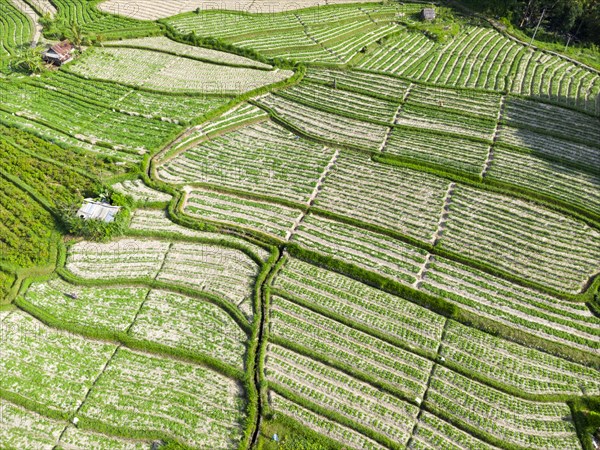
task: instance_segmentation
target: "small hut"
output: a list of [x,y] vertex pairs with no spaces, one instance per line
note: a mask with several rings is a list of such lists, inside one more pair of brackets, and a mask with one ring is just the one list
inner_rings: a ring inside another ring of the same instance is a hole
[[434,8],[424,8],[421,12],[421,19],[424,21],[431,21],[435,20],[436,16],[436,12]]
[[88,220],[92,219],[99,220],[109,223],[113,222],[121,207],[111,205],[107,203],[96,201],[92,199],[85,199],[81,208],[77,212],[77,216],[83,219]]
[[43,60],[53,65],[60,66],[69,62],[73,59],[73,55],[74,47],[68,40],[65,40],[52,46],[48,49],[42,53]]

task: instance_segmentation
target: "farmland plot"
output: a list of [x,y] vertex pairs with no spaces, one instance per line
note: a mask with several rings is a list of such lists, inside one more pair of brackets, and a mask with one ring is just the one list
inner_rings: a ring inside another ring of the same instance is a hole
[[139,179],[134,180],[127,180],[118,183],[112,186],[113,190],[132,197],[134,201],[143,203],[154,202],[167,202],[171,200],[172,196],[163,192],[151,188],[145,185],[143,181]]
[[541,293],[535,290],[522,287],[470,267],[441,258],[435,257],[423,278],[422,289],[456,304],[470,312],[516,329],[568,347],[573,347],[595,354],[600,348],[598,341],[600,319],[596,318],[585,305],[566,301]]
[[66,268],[76,275],[88,279],[120,280],[124,279],[143,280],[154,279],[176,285],[186,286],[218,296],[236,305],[244,304],[244,311],[248,312],[248,302],[252,294],[253,278],[257,275],[258,267],[252,259],[241,251],[209,244],[173,242],[145,239],[146,240],[123,239],[106,244],[99,244],[84,242],[74,245],[68,253]]
[[302,211],[284,206],[216,192],[208,190],[195,189],[190,191],[186,197],[184,211],[192,216],[220,223],[236,225],[261,232],[280,239],[288,239],[294,224],[302,216]]
[[204,183],[248,192],[253,194],[277,197],[303,203],[307,202],[324,170],[332,157],[334,151],[300,138],[283,128],[271,122],[262,122],[224,135],[192,148],[161,165],[158,170],[159,178],[170,183]]
[[320,109],[329,110],[333,113],[348,117],[355,118],[368,122],[382,122],[391,124],[398,108],[397,104],[391,102],[360,94],[347,91],[343,91],[330,87],[314,83],[305,82],[285,90],[278,92],[277,95],[296,102]]
[[419,408],[381,391],[342,372],[278,346],[269,344],[265,364],[267,381],[274,389],[276,385],[295,390],[298,396],[316,404],[323,408],[340,415],[355,423],[365,426],[397,443],[406,443],[410,436]]
[[108,42],[103,45],[106,46],[138,48],[157,51],[161,51],[204,61],[219,64],[227,64],[235,66],[243,66],[253,68],[272,69],[272,66],[230,53],[227,53],[206,48],[188,45],[171,40],[164,36],[135,39],[131,39]]
[[474,450],[493,450],[499,448],[488,444],[459,429],[426,411],[422,411],[412,437],[410,448],[414,450],[436,450],[440,449],[451,450],[461,450],[466,448]]
[[600,257],[597,251],[600,246],[600,233],[583,223],[534,204],[501,195],[483,192],[460,185],[451,197],[449,218],[440,243],[444,248],[473,257],[524,278],[567,292],[579,292],[600,267]]
[[415,348],[428,354],[435,354],[441,339],[445,318],[401,298],[386,293],[344,276],[295,259],[289,259],[284,268],[279,274],[274,283],[276,290],[286,293],[309,307],[316,307],[333,315],[337,315],[401,341],[409,348]]
[[151,432],[168,435],[197,448],[224,450],[236,446],[242,435],[241,425],[244,405],[241,386],[237,382],[208,369],[179,361],[161,358],[127,350],[119,349],[94,387],[79,413],[81,417],[97,420],[111,427],[121,428],[125,426],[130,430],[146,433]]
[[293,419],[319,433],[339,442],[343,443],[346,448],[350,448],[354,450],[384,450],[387,448],[380,444],[364,436],[351,428],[341,425],[309,410],[270,390],[269,394],[270,406],[276,411]]
[[494,149],[492,164],[486,175],[486,179],[492,179],[526,188],[531,191],[545,194],[559,199],[570,205],[575,205],[591,211],[596,214],[600,214],[600,175],[594,175],[566,167],[558,163],[545,160],[537,156],[520,153],[499,147]]
[[116,450],[151,450],[151,444],[147,442],[128,440],[108,436],[105,434],[96,433],[79,429],[73,426],[67,427],[58,444],[57,450],[81,450],[93,448]]
[[52,450],[58,440],[60,435],[65,427],[66,423],[50,419],[11,403],[0,398],[0,441],[5,448],[16,449],[34,448],[41,450]]
[[58,278],[43,282],[33,283],[29,288],[24,297],[28,303],[53,316],[66,325],[75,325],[113,331],[125,332],[133,321],[138,311],[148,294],[148,289],[128,287],[104,287],[100,288],[74,286]]
[[270,336],[304,347],[310,355],[318,354],[321,358],[352,368],[352,372],[360,372],[376,379],[382,383],[390,385],[402,392],[410,399],[422,398],[426,389],[427,378],[432,366],[431,362],[367,334],[313,312],[309,309],[295,304],[281,297],[275,296],[272,300],[270,316]]
[[600,153],[598,148],[583,144],[536,132],[532,130],[514,127],[506,125],[502,125],[499,129],[498,139],[498,143],[505,144],[527,150],[539,156],[564,163],[571,164],[584,168],[595,168],[600,167]]
[[300,225],[292,240],[302,247],[311,251],[350,263],[398,281],[411,284],[416,281],[421,266],[425,263],[427,252],[380,234],[372,232],[353,226],[309,214]]
[[227,103],[231,98],[226,97],[206,95],[202,96],[191,96],[143,91],[116,83],[96,80],[91,81],[63,70],[44,77],[43,81],[32,80],[31,83],[37,86],[84,100],[108,106],[116,111],[133,116],[142,116],[147,119],[159,119],[166,122],[178,123],[193,120]]
[[397,127],[393,129],[383,151],[389,154],[417,163],[431,164],[443,167],[447,167],[479,176],[488,155],[490,144],[474,141],[458,136],[454,137],[416,130]]
[[345,152],[340,155],[333,170],[326,179],[324,186],[315,203],[316,207],[409,235],[425,241],[433,238],[443,206],[449,183],[441,178],[408,169],[394,167],[374,162],[365,154]]
[[197,299],[177,294],[159,290],[152,290],[140,310],[130,331],[131,337],[157,343],[176,349],[182,349],[195,354],[203,354],[222,361],[234,367],[243,368],[247,336],[239,327],[228,314],[213,304]]
[[73,413],[78,409],[95,380],[100,374],[104,366],[115,350],[115,345],[90,341],[71,334],[50,328],[23,312],[17,311],[5,317],[2,323],[3,338],[2,343],[2,358],[0,362],[0,384],[5,391],[25,398],[52,411],[62,413]]
[[598,135],[599,119],[579,112],[564,108],[539,102],[518,98],[509,97],[506,102],[502,120],[512,127],[523,127],[545,135],[556,135],[564,139],[580,141],[588,145],[600,147],[600,139]]
[[32,38],[34,26],[30,19],[17,8],[11,0],[0,0],[0,57],[5,58],[15,55],[17,50],[30,44]]
[[406,92],[410,85],[408,82],[387,75],[355,71],[339,71],[328,69],[323,69],[309,68],[307,71],[306,80],[326,85],[331,87],[335,86],[338,90],[345,90],[353,92],[359,92],[372,97],[383,97],[392,101],[400,102],[404,99]]
[[426,401],[427,409],[466,427],[475,429],[508,443],[534,449],[542,448],[551,449],[581,449],[569,407],[563,403],[545,403],[523,400],[501,392],[474,381],[440,366],[435,366]]
[[446,361],[500,383],[531,394],[596,395],[600,392],[600,379],[598,370],[566,361],[548,354],[507,341],[450,320],[447,324],[440,349],[440,353]]
[[157,90],[163,92],[180,93],[184,92],[229,95],[235,95],[289,78],[294,73],[290,71],[280,70],[267,71],[243,67],[233,67],[207,63],[191,59],[153,51],[130,48],[114,48],[96,49],[70,66],[69,70],[82,76]]
[[306,106],[272,94],[258,100],[259,104],[267,108],[280,119],[309,136],[339,145],[345,145],[370,150],[377,150],[382,144],[388,131],[387,127],[329,113],[316,108]]

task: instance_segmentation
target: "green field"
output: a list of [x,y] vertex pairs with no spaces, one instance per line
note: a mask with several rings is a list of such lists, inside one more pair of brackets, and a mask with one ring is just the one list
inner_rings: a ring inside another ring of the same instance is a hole
[[[0,0],[0,433],[0,449],[122,450],[402,450],[592,450],[599,441],[600,413],[600,72],[581,63],[517,40],[478,15],[437,5],[438,18],[429,24],[419,18],[425,2],[303,2],[278,12],[256,12],[267,4],[210,6],[176,1],[115,8],[115,3],[96,0]],[[59,68],[27,64],[43,47],[64,37],[80,45],[73,61]],[[114,223],[83,219],[76,213],[86,198],[120,207]],[[37,49],[30,44],[39,25],[43,32]]]

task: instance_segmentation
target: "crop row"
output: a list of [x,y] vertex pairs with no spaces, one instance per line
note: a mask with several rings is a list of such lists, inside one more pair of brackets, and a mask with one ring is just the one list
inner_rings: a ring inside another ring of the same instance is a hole
[[345,317],[353,322],[378,331],[382,334],[405,342],[407,346],[428,354],[434,354],[438,347],[445,321],[443,317],[401,298],[388,294],[349,278],[295,259],[290,259],[275,281],[274,286],[277,290],[285,292],[297,299],[307,306],[324,311],[331,315]]
[[341,91],[337,89],[319,84],[304,82],[300,84],[280,92],[278,92],[278,95],[290,100],[313,107],[324,110],[328,110],[339,115],[352,117],[369,122],[370,121],[389,123],[391,124],[395,116],[398,106],[391,102],[356,93],[345,91]]
[[142,116],[146,119],[157,119],[173,123],[191,121],[223,105],[230,100],[226,97],[212,96],[207,95],[202,97],[174,95],[140,90],[130,87],[111,82],[85,79],[63,70],[43,78],[45,79],[39,81],[33,80],[31,83],[39,87],[50,89],[56,92],[104,106],[116,111],[133,116]]
[[493,153],[493,160],[485,178],[526,188],[534,192],[540,192],[552,197],[560,199],[569,204],[590,210],[596,214],[600,214],[600,175],[594,175],[570,168],[541,158],[535,155],[525,154],[500,147],[495,147]]
[[71,247],[67,259],[67,269],[76,275],[88,279],[152,279],[197,289],[216,295],[235,305],[245,304],[243,308],[245,313],[252,294],[253,280],[258,271],[256,264],[250,257],[238,250],[207,244],[160,241],[158,240],[122,239],[106,244],[96,244],[88,242],[79,243]]
[[529,334],[570,347],[579,348],[593,353],[598,351],[598,326],[600,322],[584,305],[566,302],[531,289],[523,288],[502,279],[448,260],[437,257],[433,259],[421,285],[421,289],[445,299],[476,315],[504,324],[516,330],[522,330]]
[[206,355],[224,362],[234,367],[243,368],[246,336],[229,315],[213,304],[197,299],[163,291],[129,287],[113,288],[77,287],[55,279],[47,282],[32,284],[24,297],[27,303],[58,319],[67,326],[85,327],[89,330],[95,330],[101,334],[127,333],[135,340],[156,344],[197,355]]
[[244,246],[251,249],[254,254],[258,255],[261,260],[266,261],[270,253],[261,247],[252,245],[245,240],[221,233],[194,230],[177,224],[171,221],[167,216],[165,210],[143,209],[136,209],[133,213],[130,225],[130,229],[134,231],[145,235],[168,236],[176,236],[180,238],[206,240],[228,244],[234,247]]
[[387,127],[333,114],[329,114],[319,109],[303,105],[276,95],[270,95],[259,99],[259,104],[269,108],[272,113],[307,135],[330,142],[372,150],[379,149],[383,142],[388,131]]
[[223,194],[207,190],[195,189],[188,194],[184,210],[188,214],[212,221],[239,225],[265,233],[275,238],[286,239],[290,236],[291,230],[295,222],[301,216],[301,211],[276,204],[252,200],[227,194]]
[[269,344],[265,363],[267,382],[281,385],[293,391],[295,395],[372,430],[398,444],[406,443],[410,436],[418,410],[415,406],[400,400],[344,373],[279,346]]
[[383,98],[398,102],[402,101],[410,84],[405,81],[394,77],[378,74],[365,73],[356,71],[339,71],[328,69],[321,69],[309,68],[306,76],[306,80],[316,82],[327,85],[336,89],[362,93],[372,97],[384,96]]
[[581,445],[576,432],[569,407],[563,403],[545,403],[523,400],[506,394],[437,365],[434,369],[426,400],[426,408],[440,416],[448,418],[480,433],[484,433],[498,440],[528,448],[565,449],[580,449]]
[[536,282],[567,292],[579,292],[598,270],[599,262],[596,250],[600,244],[600,233],[583,223],[528,202],[477,190],[464,186],[459,186],[452,195],[449,207],[449,215],[441,241],[443,248],[468,256]]
[[113,450],[147,450],[151,447],[149,443],[122,439],[81,429],[71,426],[65,421],[61,421],[48,418],[2,399],[0,399],[0,440],[6,448],[34,448],[40,450],[49,450],[56,449],[60,450],[94,448],[109,448]]
[[82,76],[111,81],[157,90],[163,92],[180,93],[185,92],[230,95],[235,95],[280,81],[293,75],[292,71],[277,70],[271,71],[259,70],[246,67],[234,67],[208,63],[164,53],[141,49],[109,47],[95,50],[71,65],[69,70]]
[[103,428],[126,428],[130,434],[146,437],[150,435],[166,435],[174,437],[196,448],[226,449],[241,439],[244,404],[243,391],[239,383],[206,368],[183,362],[148,355],[119,348],[94,386],[78,414],[83,418]]
[[161,179],[171,183],[204,183],[226,187],[232,189],[240,189],[255,194],[273,196],[303,203],[307,201],[328,162],[331,158],[333,151],[300,138],[272,122],[265,122],[245,127],[239,130],[231,132],[187,150],[176,158],[161,165],[158,172]]
[[[416,372],[423,373],[423,360],[414,359],[418,355],[434,358],[455,369],[501,386],[511,392],[521,392],[530,395],[596,395],[600,389],[597,370],[550,355],[448,320],[443,334],[444,318],[399,297],[384,293],[352,279],[294,259],[289,259],[275,280],[274,287],[279,295],[274,297],[271,320],[271,335],[305,348],[322,358],[333,361],[384,382],[393,383],[394,376],[380,377],[377,366],[393,367],[387,373],[401,370],[406,373],[403,382],[396,381],[396,388],[406,393]],[[473,273],[471,283],[454,277],[438,283],[444,265],[436,259],[428,270],[422,288],[426,292],[431,291],[430,286],[438,285],[447,292],[432,291],[482,316],[503,322],[512,327],[569,346],[580,347],[592,352],[597,351],[598,321],[584,306],[561,301],[480,273]],[[389,358],[391,347],[378,339],[396,344],[417,355]],[[456,300],[447,293],[456,293],[471,302]],[[294,298],[294,304],[279,296]],[[403,362],[399,367],[392,361]],[[324,317],[332,317],[336,322]]]
[[368,155],[364,154],[346,152],[341,154],[337,161],[334,169],[327,178],[315,204],[319,208],[398,231],[425,241],[432,240],[437,228],[449,183],[441,178],[408,169],[404,169],[385,165],[372,161]]
[[137,202],[147,203],[148,202],[168,202],[172,197],[171,195],[151,188],[145,185],[143,181],[139,179],[134,180],[126,180],[118,183],[112,186],[113,190],[132,197]]
[[422,398],[426,389],[427,377],[431,370],[432,362],[376,338],[300,306],[282,297],[274,296],[272,300],[269,321],[271,338],[278,338],[307,350],[312,358],[316,355],[327,362],[336,364],[354,372],[359,372],[384,384],[391,386],[413,401],[417,398]]
[[342,442],[346,448],[357,450],[386,450],[386,447],[368,438],[351,428],[325,418],[270,390],[269,394],[270,406],[279,413],[287,416],[316,432],[339,442]]
[[453,137],[432,133],[425,133],[420,130],[416,130],[400,128],[394,128],[391,133],[384,149],[385,153],[399,157],[405,160],[413,161],[418,164],[432,165],[445,168],[450,168],[463,172],[476,175],[480,174],[488,155],[490,144],[472,141],[466,138],[458,137]]
[[564,163],[570,163],[585,168],[591,169],[600,167],[600,154],[598,148],[569,140],[556,137],[524,128],[516,128],[512,126],[505,125],[501,125],[499,129],[498,138],[498,142],[530,151],[538,155],[551,160],[557,160]]
[[17,51],[29,44],[33,35],[33,25],[28,17],[16,8],[14,4],[11,0],[0,0],[0,57],[4,58],[16,55]]

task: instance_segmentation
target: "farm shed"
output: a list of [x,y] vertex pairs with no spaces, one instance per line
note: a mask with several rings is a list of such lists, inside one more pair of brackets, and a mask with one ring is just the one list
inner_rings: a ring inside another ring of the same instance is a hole
[[117,213],[118,213],[121,207],[110,205],[106,203],[96,201],[92,199],[85,199],[81,208],[77,212],[78,217],[87,220],[92,219],[101,220],[107,223],[113,222]]
[[431,21],[435,19],[436,17],[436,12],[434,8],[424,8],[421,12],[421,18],[422,20]]
[[74,47],[68,40],[66,40],[52,46],[48,49],[42,53],[43,60],[47,62],[55,65],[60,66],[69,62],[73,59],[73,55]]

